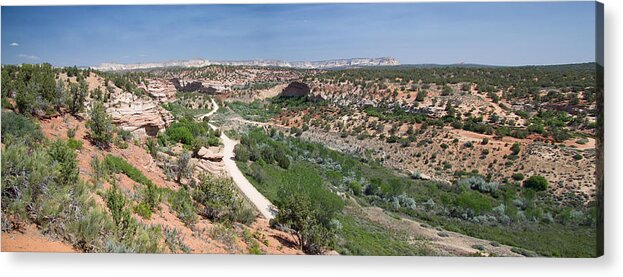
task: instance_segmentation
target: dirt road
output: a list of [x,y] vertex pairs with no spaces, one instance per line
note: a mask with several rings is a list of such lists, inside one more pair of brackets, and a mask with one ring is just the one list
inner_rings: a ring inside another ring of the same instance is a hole
[[[230,138],[222,131],[220,137],[224,145],[223,156],[223,160],[227,171],[232,178],[234,182],[247,199],[253,204],[262,215],[264,217],[269,220],[275,218],[276,210],[273,204],[256,189],[247,179],[237,166],[234,157],[234,148],[239,142]],[[203,120],[203,118],[208,117],[215,113],[219,108],[218,104],[212,98],[213,110],[208,113],[196,117],[197,120]],[[209,124],[212,129],[216,129],[216,126]]]

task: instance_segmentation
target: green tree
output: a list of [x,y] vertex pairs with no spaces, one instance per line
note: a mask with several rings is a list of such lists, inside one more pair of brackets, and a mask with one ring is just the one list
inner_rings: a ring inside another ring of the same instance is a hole
[[533,189],[537,191],[543,191],[547,189],[548,185],[548,181],[542,176],[537,175],[533,175],[526,180],[524,182],[524,188]]
[[513,155],[517,155],[520,152],[521,148],[519,143],[517,142],[516,142],[512,145],[511,150]]
[[333,245],[335,237],[334,231],[330,228],[323,225],[319,220],[319,214],[313,207],[311,200],[305,195],[295,192],[288,195],[284,200],[274,221],[291,230],[299,247],[305,252],[309,254],[322,254],[328,246]]
[[70,86],[69,90],[69,94],[67,98],[67,102],[68,108],[70,113],[75,115],[76,114],[80,112],[84,109],[84,103],[86,98],[86,94],[87,92],[83,90],[83,87],[78,85],[74,83],[71,83]]
[[90,138],[98,147],[103,148],[107,148],[112,140],[113,126],[111,117],[107,114],[104,106],[101,101],[97,101],[92,104],[90,113],[90,117],[87,122],[87,126],[90,130]]
[[74,150],[67,145],[67,143],[61,140],[58,140],[53,142],[48,150],[48,154],[49,154],[53,161],[57,162],[59,167],[58,183],[65,186],[74,184],[78,181],[79,171],[76,158],[76,154]]

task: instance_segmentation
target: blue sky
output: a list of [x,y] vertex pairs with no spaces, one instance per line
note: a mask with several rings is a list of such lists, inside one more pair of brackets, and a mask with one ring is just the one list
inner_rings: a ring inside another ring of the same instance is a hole
[[103,62],[133,63],[198,58],[221,60],[278,59],[290,61],[361,57],[395,56],[402,64],[425,63],[447,64],[459,62],[502,65],[553,64],[594,61],[595,2],[559,2],[525,3],[445,3],[379,4],[199,5],[143,6],[67,6],[45,7],[1,7],[2,64],[50,62],[54,65],[96,65]]

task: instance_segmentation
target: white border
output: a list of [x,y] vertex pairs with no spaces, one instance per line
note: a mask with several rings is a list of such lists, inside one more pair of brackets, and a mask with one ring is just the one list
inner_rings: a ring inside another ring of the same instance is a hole
[[[605,76],[606,80],[605,123],[605,192],[606,220],[605,229],[606,253],[604,257],[595,259],[523,259],[501,258],[453,258],[431,257],[314,257],[280,256],[190,255],[67,254],[0,253],[0,276],[7,276],[106,276],[182,276],[191,274],[195,276],[371,276],[377,277],[412,276],[529,276],[623,276],[622,243],[623,228],[621,228],[622,194],[623,179],[618,171],[623,167],[623,147],[618,142],[623,142],[623,133],[621,123],[623,119],[623,87],[621,83],[621,56],[616,54],[614,49],[622,49],[621,38],[614,30],[623,30],[623,8],[620,0],[604,0],[605,6]],[[117,0],[102,1],[66,0],[55,1],[35,0],[0,0],[0,5],[67,5],[90,4],[128,4],[129,1]],[[328,0],[306,1],[284,0],[262,1],[222,1],[182,0],[180,4],[201,3],[305,3],[333,2]],[[166,0],[131,0],[132,4],[173,4]],[[470,2],[466,1],[426,1],[431,2]],[[341,0],[340,2],[379,2]],[[397,0],[390,2],[410,2]]]

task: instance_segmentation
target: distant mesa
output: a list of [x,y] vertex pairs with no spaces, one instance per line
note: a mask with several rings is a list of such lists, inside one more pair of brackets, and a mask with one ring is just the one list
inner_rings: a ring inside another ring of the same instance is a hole
[[205,59],[199,59],[179,61],[158,62],[150,63],[125,64],[113,63],[103,63],[97,66],[93,68],[101,71],[125,71],[151,69],[174,67],[202,67],[212,65],[229,65],[234,66],[238,65],[276,67],[285,67],[305,69],[325,69],[348,68],[375,66],[393,66],[400,65],[397,59],[390,57],[383,57],[379,58],[362,58],[340,59],[317,61],[300,61],[290,62],[278,60],[256,60],[234,61],[212,61]]
[[288,97],[286,98],[295,97],[304,97],[310,94],[310,88],[307,84],[300,82],[296,82],[296,81],[291,83],[285,88],[284,88],[281,94],[281,97]]

